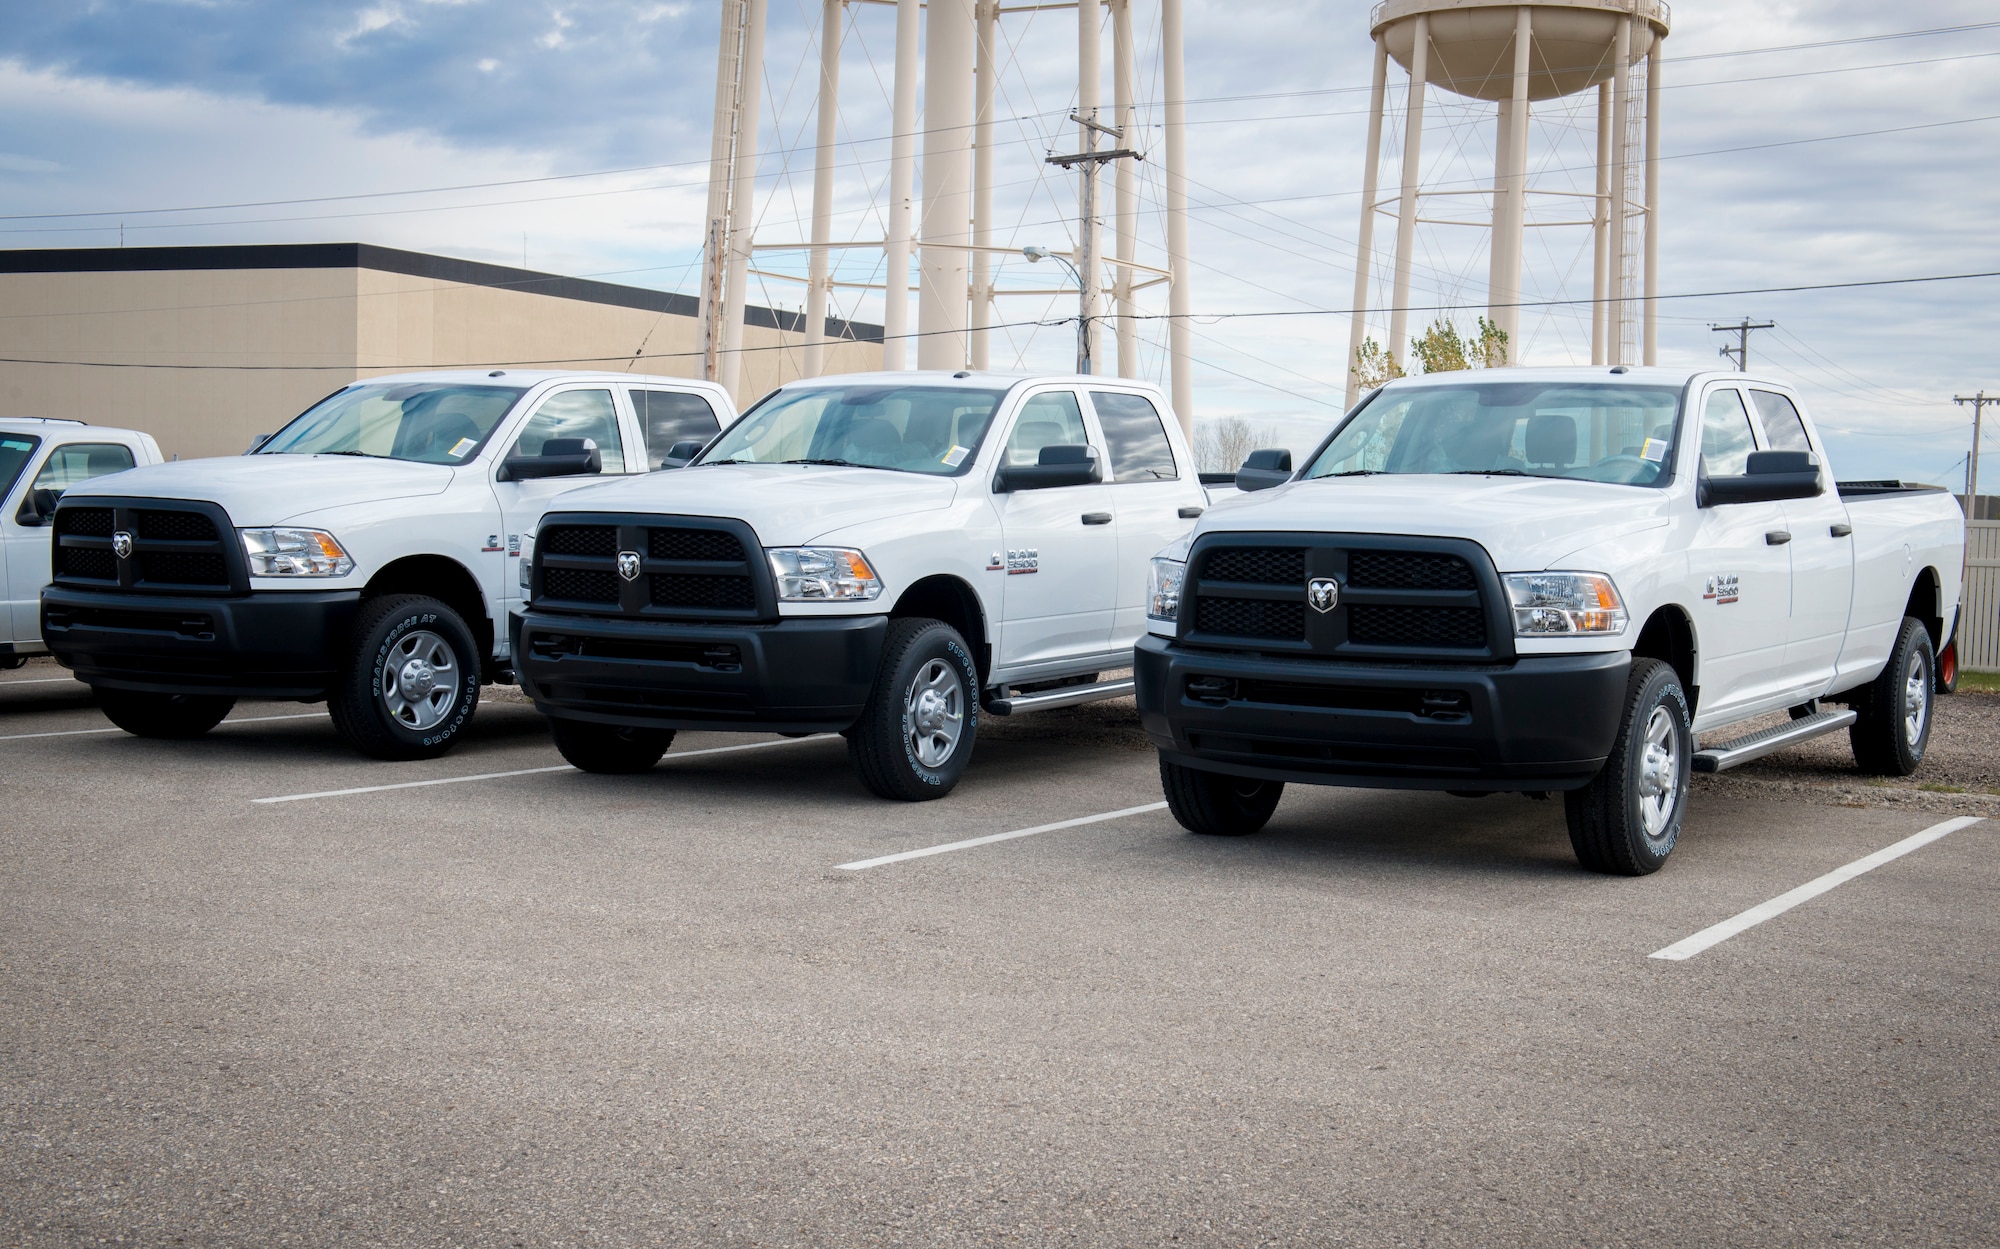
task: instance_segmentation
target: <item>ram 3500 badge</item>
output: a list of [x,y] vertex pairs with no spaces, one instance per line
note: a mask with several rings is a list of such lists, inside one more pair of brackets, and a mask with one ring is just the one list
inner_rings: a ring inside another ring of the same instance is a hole
[[[1523,369],[1398,380],[1368,396],[1294,474],[1283,453],[1259,452],[1238,478],[1245,494],[1217,504],[1190,538],[1152,560],[1148,635],[1137,647],[1137,696],[1143,726],[1159,748],[1165,794],[1178,821],[1196,833],[1253,833],[1271,817],[1285,782],[1443,790],[1464,794],[1562,791],[1573,848],[1586,867],[1634,875],[1658,869],[1677,842],[1691,771],[1719,771],[1801,739],[1846,727],[1863,769],[1902,776],[1917,768],[1929,738],[1937,647],[1953,635],[1965,532],[1961,509],[1943,489],[1890,482],[1834,483],[1821,442],[1789,387],[1753,376],[1619,369]],[[1789,709],[1790,722],[1696,750],[1695,736]]]
[[1129,694],[1130,680],[1098,681],[1101,672],[1127,667],[1144,624],[1146,563],[1157,547],[1186,533],[1207,502],[1177,423],[1156,388],[1117,379],[897,373],[800,382],[771,393],[680,472],[574,492],[542,518],[533,545],[527,609],[514,623],[521,685],[552,720],[557,747],[578,767],[599,773],[650,769],[680,729],[845,733],[858,775],[877,795],[911,801],[942,796],[958,781],[973,748],[980,711],[1002,714]]

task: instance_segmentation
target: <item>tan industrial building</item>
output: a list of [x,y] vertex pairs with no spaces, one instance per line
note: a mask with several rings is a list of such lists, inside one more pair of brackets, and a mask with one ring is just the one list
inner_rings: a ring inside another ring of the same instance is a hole
[[[699,377],[702,342],[697,300],[690,296],[354,243],[0,251],[0,415],[72,418],[145,430],[180,458],[237,453],[323,396],[358,378],[388,372],[454,367],[578,368]],[[800,376],[804,321],[799,314],[746,308],[739,402]],[[829,320],[826,372],[848,372],[881,367],[880,327]]]

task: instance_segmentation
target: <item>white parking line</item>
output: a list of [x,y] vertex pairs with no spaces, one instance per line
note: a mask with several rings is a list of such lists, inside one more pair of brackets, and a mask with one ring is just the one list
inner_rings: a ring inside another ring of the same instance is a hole
[[[253,804],[271,804],[372,793],[576,770],[572,765],[566,764],[524,769],[458,776],[253,799]],[[662,762],[670,763],[699,756],[746,751],[823,740],[836,734],[815,734],[808,737],[776,740],[704,749],[663,756]]]
[[897,862],[971,848],[1048,832],[1117,819],[1164,809],[1168,803],[1157,802],[1150,804],[1056,822],[1018,830],[979,837],[837,865],[837,870],[857,871]]
[[1715,945],[1861,875],[1964,828],[1982,822],[1982,817],[1959,817],[1938,824],[1846,865],[1651,954],[1650,958],[1677,961],[1685,960]]
[[23,685],[58,683],[83,683],[73,677],[24,679],[0,681],[0,689]]
[[[70,736],[120,733],[125,731],[116,727],[82,730],[57,731],[0,736],[0,741],[5,741]],[[228,725],[326,717],[323,711],[310,713],[228,719],[219,722],[218,727],[224,727]]]

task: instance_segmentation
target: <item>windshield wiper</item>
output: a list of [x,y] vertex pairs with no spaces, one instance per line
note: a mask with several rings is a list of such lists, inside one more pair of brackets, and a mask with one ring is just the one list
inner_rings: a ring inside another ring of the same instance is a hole
[[1387,475],[1387,470],[1349,470],[1328,475],[1328,479],[1377,475]]
[[1505,468],[1499,469],[1454,470],[1448,475],[1495,475],[1524,477],[1543,476],[1540,474],[1532,474],[1517,469]]
[[779,463],[794,464],[848,467],[881,467],[879,466],[858,464],[844,459],[836,458],[802,458],[783,461]]
[[[348,450],[318,451],[311,454],[351,456],[366,458],[394,458],[356,450]],[[274,452],[271,454],[282,454],[291,452]]]

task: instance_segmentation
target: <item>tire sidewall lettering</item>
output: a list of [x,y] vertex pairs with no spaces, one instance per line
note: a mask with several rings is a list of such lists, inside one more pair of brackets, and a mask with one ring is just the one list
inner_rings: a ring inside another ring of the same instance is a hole
[[[946,761],[948,766],[959,763],[977,728],[978,707],[976,670],[968,654],[955,638],[946,637],[943,648],[946,659],[955,666],[966,692],[966,725],[952,756]],[[899,697],[898,720],[905,761],[911,775],[925,785],[942,788],[948,779],[942,771],[930,769],[919,761],[912,745],[913,728],[906,699]],[[921,643],[905,650],[905,659],[929,648]],[[898,681],[898,686],[906,688],[908,681]]]
[[[372,667],[369,705],[387,728],[400,737],[410,738],[409,730],[384,713],[380,703],[380,692],[394,647],[403,636],[421,626],[438,623],[442,618],[435,612],[415,612],[403,617],[388,628],[376,653]],[[457,654],[461,649],[456,640],[448,638],[464,676],[463,685],[452,717],[443,726],[413,740],[424,746],[432,746],[447,742],[456,736],[471,713],[478,691],[478,679],[470,664]]]

